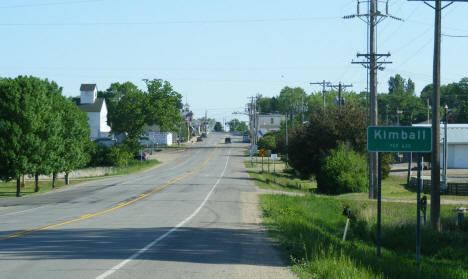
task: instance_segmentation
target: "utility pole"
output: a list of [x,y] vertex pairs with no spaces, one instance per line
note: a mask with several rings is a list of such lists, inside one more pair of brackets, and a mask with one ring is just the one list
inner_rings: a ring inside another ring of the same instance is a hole
[[[455,2],[468,2],[467,0],[453,0],[449,1],[445,0],[431,0],[436,3],[433,7],[428,0],[408,0],[411,1],[422,1],[435,10],[434,45],[433,68],[433,83],[432,106],[432,143],[431,166],[431,208],[430,212],[431,225],[433,229],[440,231],[440,152],[440,85],[441,43],[441,13],[443,9],[451,5]],[[450,2],[442,7],[442,1]]]
[[[386,2],[385,11],[379,11],[378,6],[379,0],[370,0],[368,1],[358,1],[357,8],[357,14],[343,17],[346,19],[357,17],[367,23],[369,28],[369,53],[363,54],[358,53],[356,57],[360,58],[364,56],[365,60],[356,62],[352,60],[351,64],[360,64],[369,70],[370,94],[370,126],[378,126],[377,94],[377,70],[384,70],[383,64],[389,64],[392,62],[384,61],[378,61],[383,57],[385,58],[390,56],[390,54],[380,54],[376,53],[376,25],[388,17],[398,20],[402,20],[388,14],[388,1]],[[378,175],[378,158],[377,153],[371,152],[369,155],[369,198],[373,199],[377,199]],[[361,13],[360,6],[361,2],[368,2],[368,8],[365,13]]]
[[344,103],[341,96],[342,96],[342,92],[343,88],[351,87],[354,85],[350,84],[342,84],[341,81],[336,85],[328,83],[330,84],[326,85],[331,88],[339,90],[338,91],[338,103],[339,111],[341,111],[341,107]]
[[308,84],[313,85],[322,85],[322,90],[323,106],[323,110],[325,113],[326,101],[325,96],[326,90],[326,86],[331,83],[330,82],[326,82],[324,79],[322,82],[311,82]]
[[205,133],[207,133],[207,110],[205,110],[204,126]]
[[288,166],[288,118],[289,117],[285,116],[285,137],[286,153],[285,151],[286,155],[286,166]]

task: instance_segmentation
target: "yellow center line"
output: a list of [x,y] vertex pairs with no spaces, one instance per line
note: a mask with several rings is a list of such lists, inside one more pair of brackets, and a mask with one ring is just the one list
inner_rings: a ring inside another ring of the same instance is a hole
[[82,215],[81,217],[73,219],[59,223],[39,228],[29,230],[25,230],[14,233],[6,236],[0,237],[0,241],[7,239],[14,238],[35,232],[42,231],[54,228],[75,222],[84,220],[107,213],[128,205],[129,205],[150,195],[164,189],[173,184],[187,177],[192,175],[197,172],[205,166],[213,157],[218,147],[218,146],[212,151],[208,157],[201,165],[189,172],[172,180],[165,184],[161,186],[156,187],[151,191],[147,193],[142,194],[136,198],[126,202],[122,202],[115,206],[111,208],[94,213]]

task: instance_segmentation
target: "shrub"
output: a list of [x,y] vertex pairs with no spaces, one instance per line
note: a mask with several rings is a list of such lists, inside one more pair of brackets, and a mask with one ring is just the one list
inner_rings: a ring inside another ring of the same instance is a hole
[[88,150],[89,150],[91,158],[90,163],[89,161],[88,166],[94,167],[101,166],[108,166],[109,164],[107,161],[107,153],[109,152],[109,148],[105,146],[96,144],[97,143],[91,142]]
[[321,192],[329,194],[338,194],[352,192],[364,192],[367,188],[367,166],[365,156],[358,153],[352,150],[346,150],[345,145],[344,144],[340,144],[337,149],[332,150],[330,154],[325,160],[317,177],[318,188]]
[[288,148],[289,160],[290,165],[300,173],[302,177],[306,178],[313,174],[317,175],[326,157],[330,154],[330,150],[335,149],[342,142],[349,144],[355,152],[365,152],[366,148],[366,130],[367,124],[365,108],[360,107],[346,106],[342,107],[340,112],[337,107],[329,106],[326,111],[319,109],[312,112],[309,119],[309,123],[305,125],[296,127],[291,131],[289,144]]
[[122,167],[127,166],[128,162],[128,161],[132,159],[132,153],[128,151],[128,147],[121,145],[123,146],[114,146],[110,147],[107,156],[108,161],[110,165],[118,167]]
[[381,160],[382,166],[381,164],[382,175],[382,179],[384,179],[388,177],[390,173],[391,169],[391,164],[395,162],[394,161],[393,153],[380,153],[382,157],[382,162]]
[[92,142],[89,149],[88,149],[90,153],[91,159],[88,165],[92,167],[103,166],[111,166],[122,167],[127,165],[128,161],[132,159],[132,153],[126,145],[122,145],[109,147]]
[[258,140],[258,148],[260,149],[271,150],[273,154],[277,152],[276,137],[275,133],[267,133]]

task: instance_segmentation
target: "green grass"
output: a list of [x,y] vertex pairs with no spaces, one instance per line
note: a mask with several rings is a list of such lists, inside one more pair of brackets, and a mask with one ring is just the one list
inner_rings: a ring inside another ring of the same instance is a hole
[[[265,171],[263,172],[260,170],[248,170],[247,172],[252,179],[254,179],[256,185],[264,189],[268,189],[285,191],[298,192],[313,192],[316,188],[316,182],[312,180],[303,180],[297,177],[293,174],[286,172],[269,173]],[[250,163],[247,164],[250,165]]]
[[[401,200],[409,200],[416,201],[416,189],[406,186],[406,177],[391,175],[382,181],[382,199]],[[348,199],[360,199],[358,200],[366,199],[368,195],[367,193],[352,193],[348,194],[343,194],[338,197]],[[468,196],[442,195],[441,196],[441,200],[461,200],[468,201]],[[422,195],[426,195],[429,200],[431,195],[428,193],[422,193]]]
[[[422,263],[418,266],[415,261],[415,219],[416,210],[414,204],[384,203],[382,214],[382,255],[379,259],[376,255],[375,240],[375,203],[367,201],[347,201],[331,197],[308,195],[304,197],[277,195],[262,195],[261,204],[264,216],[264,223],[278,242],[278,246],[282,254],[301,278],[468,278],[468,226],[464,226],[464,232],[457,231],[453,225],[454,221],[453,215],[450,211],[452,207],[442,206],[441,214],[444,232],[436,233],[427,228],[422,229]],[[352,219],[346,243],[341,241],[346,218],[342,214],[343,206],[350,206],[354,215]]]
[[[108,176],[123,175],[138,172],[152,167],[160,163],[156,160],[141,161],[135,161],[130,162],[128,166],[120,168],[114,168],[111,173],[108,173],[102,176],[88,177],[81,178],[77,179],[69,179],[70,185],[65,185],[64,179],[57,179],[56,182],[55,189],[57,189],[84,182],[95,180],[104,177]],[[24,196],[46,192],[52,190],[52,180],[39,180],[39,192],[34,192],[34,180],[29,180],[29,179],[25,181],[25,185],[21,189],[21,195]],[[16,195],[16,181],[11,181],[7,182],[0,182],[0,198],[15,197]]]
[[[11,181],[7,182],[0,182],[0,198],[15,197],[16,195],[16,181]],[[21,196],[25,196],[33,194],[37,194],[34,191],[35,186],[34,185],[34,180],[25,180],[25,184],[24,187],[21,187]],[[52,190],[52,181],[50,180],[44,181],[46,180],[39,180],[39,193],[46,192]],[[69,180],[70,185],[93,180],[97,179],[97,177],[93,178],[87,178],[78,180],[74,179]],[[55,190],[66,186],[64,180],[65,179],[57,179],[56,181]]]
[[134,160],[129,162],[129,164],[125,167],[119,168],[115,168],[115,171],[110,175],[124,175],[133,173],[141,171],[145,169],[147,169],[157,165],[160,163],[158,160],[150,160],[142,161]]
[[[468,278],[468,221],[462,229],[455,227],[455,216],[451,209],[460,205],[441,205],[441,233],[432,231],[427,225],[422,228],[422,262],[419,266],[415,260],[416,218],[416,203],[386,202],[382,204],[382,258],[376,258],[376,201],[367,199],[367,193],[356,193],[330,196],[311,194],[316,186],[314,180],[301,180],[289,171],[278,173],[275,181],[271,173],[261,172],[257,163],[253,166],[246,160],[245,165],[250,176],[260,188],[288,191],[300,191],[306,193],[305,197],[277,195],[261,195],[261,206],[263,211],[264,223],[273,237],[278,241],[278,247],[286,261],[291,265],[294,272],[301,278]],[[401,200],[416,200],[416,194],[413,189],[406,187],[406,178],[392,175],[382,182],[382,197],[386,199]],[[350,207],[353,215],[346,242],[341,241],[346,219],[342,214],[344,206]],[[468,197],[454,196],[442,196],[442,199],[466,200]],[[430,215],[430,210],[428,206],[427,219]],[[301,188],[294,185],[307,185]]]

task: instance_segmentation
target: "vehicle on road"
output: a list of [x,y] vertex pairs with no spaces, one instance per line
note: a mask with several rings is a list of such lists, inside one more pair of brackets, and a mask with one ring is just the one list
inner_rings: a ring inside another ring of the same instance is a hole
[[142,154],[137,154],[134,158],[137,160],[149,160],[149,154],[145,152],[140,153]]
[[204,139],[200,136],[198,137],[197,138],[197,142],[202,142],[203,140]]
[[207,133],[202,133],[201,136],[203,138],[207,138]]
[[93,141],[96,143],[96,144],[104,146],[109,147],[113,146],[117,144],[117,141],[115,139],[105,138],[98,138]]
[[230,144],[231,142],[231,138],[230,137],[226,137],[225,140],[225,144]]

